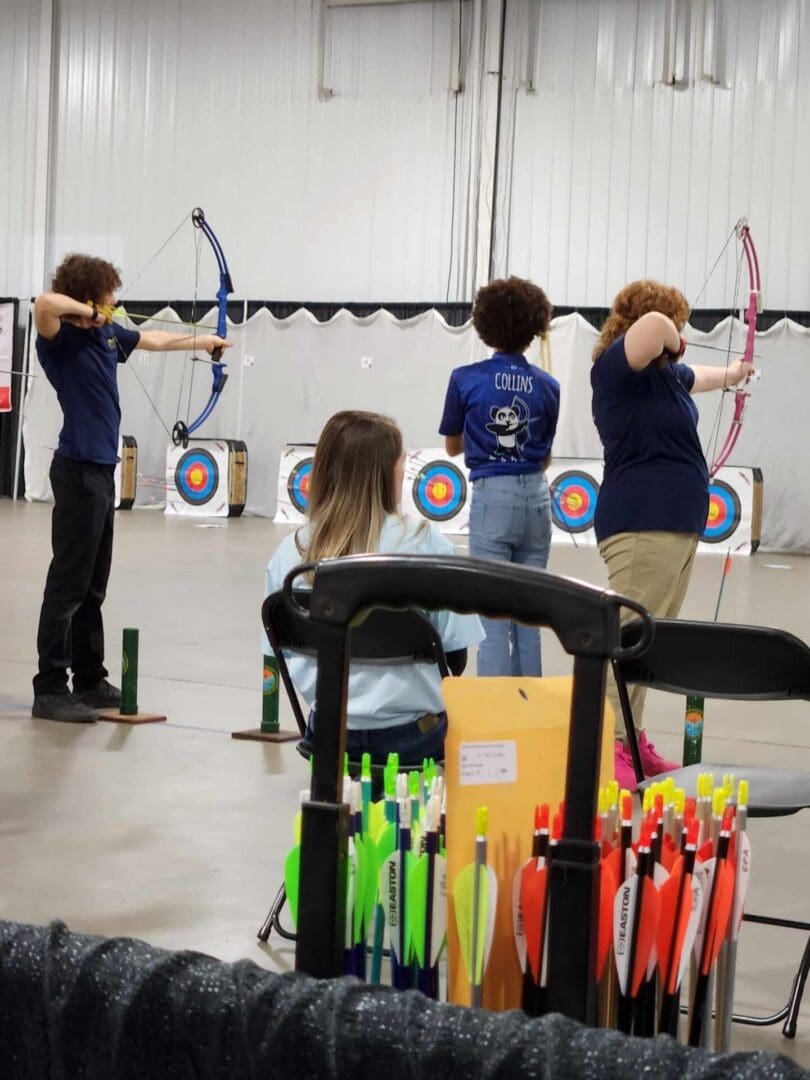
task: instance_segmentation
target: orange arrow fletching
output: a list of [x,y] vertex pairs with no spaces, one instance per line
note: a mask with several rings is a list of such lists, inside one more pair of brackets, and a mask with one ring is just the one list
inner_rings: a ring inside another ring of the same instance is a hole
[[660,913],[660,902],[659,893],[653,881],[644,877],[641,900],[642,906],[637,937],[635,961],[631,989],[631,996],[635,997],[638,993],[647,968],[650,955],[655,942]]
[[539,981],[543,927],[547,888],[547,871],[545,867],[539,870],[536,869],[537,860],[532,859],[523,869],[521,876],[520,893],[520,900],[529,966],[535,981]]
[[734,867],[724,858],[715,869],[715,873],[720,875],[715,887],[712,905],[707,928],[702,957],[701,974],[707,975],[714,964],[727,933],[734,899]]
[[[619,884],[615,868],[618,862],[609,858],[604,860],[601,867],[600,888],[600,902],[597,949],[597,981],[602,978],[612,942],[613,932],[614,903]],[[618,849],[611,854],[621,857],[621,853]]]

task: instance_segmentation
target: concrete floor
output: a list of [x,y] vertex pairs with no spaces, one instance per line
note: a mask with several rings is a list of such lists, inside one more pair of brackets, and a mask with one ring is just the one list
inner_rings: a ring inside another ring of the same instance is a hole
[[[140,628],[140,704],[167,713],[169,723],[138,728],[63,725],[30,719],[36,623],[48,560],[50,506],[0,501],[0,543],[7,556],[6,612],[0,630],[0,917],[42,924],[58,916],[75,931],[131,935],[167,948],[194,948],[228,960],[244,957],[279,971],[292,967],[292,951],[284,942],[262,949],[254,935],[277,888],[306,768],[292,744],[281,746],[230,740],[230,731],[257,726],[260,719],[259,615],[264,567],[285,530],[262,519],[193,523],[150,510],[118,514],[114,566],[105,612],[111,672],[118,681],[120,632],[125,625]],[[704,758],[810,769],[810,705],[805,703],[749,704],[708,703]],[[810,558],[763,554],[736,558],[724,592],[722,619],[780,626],[810,642]],[[753,864],[748,910],[807,920],[810,910],[807,840],[810,815],[753,822]],[[738,1005],[755,1012],[771,1012],[783,1003],[805,939],[798,932],[745,926],[738,965]],[[803,1007],[797,1040],[784,1041],[778,1029],[735,1029],[734,1048],[763,1048],[786,1053],[810,1067],[810,997]],[[654,742],[670,757],[681,755],[683,702],[657,693],[648,697],[647,725]],[[711,619],[721,572],[720,556],[699,555],[683,616]],[[553,548],[550,569],[604,585],[604,570],[595,549]],[[567,657],[548,633],[544,638],[544,664],[548,675],[570,671]],[[282,722],[293,723],[283,701]]]

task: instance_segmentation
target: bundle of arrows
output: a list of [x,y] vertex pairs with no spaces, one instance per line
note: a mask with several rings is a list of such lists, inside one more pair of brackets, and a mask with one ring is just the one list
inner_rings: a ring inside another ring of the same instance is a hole
[[[600,791],[595,837],[601,844],[600,898],[597,946],[600,1024],[637,1035],[680,1034],[681,990],[689,971],[688,1020],[683,1034],[690,1045],[729,1049],[737,945],[750,868],[750,846],[747,830],[748,782],[727,775],[716,789],[712,773],[699,776],[696,798],[688,798],[670,779],[645,790],[640,823],[635,838],[631,795],[614,783]],[[520,868],[513,883],[515,944],[524,975],[523,1007],[531,1016],[544,1012],[548,923],[546,880],[565,816],[562,805],[549,826],[549,806],[536,808],[531,857]]]
[[[344,776],[343,800],[350,808],[349,826],[345,952],[344,971],[379,985],[383,975],[383,959],[387,957],[391,984],[401,989],[417,988],[433,999],[439,999],[439,963],[446,941],[447,914],[446,895],[446,862],[444,848],[445,794],[443,777],[431,758],[425,761],[421,770],[399,771],[398,755],[390,754],[384,771],[383,798],[372,803],[372,778],[369,754],[363,756],[360,781]],[[284,879],[293,922],[297,917],[300,853],[300,814],[295,825],[296,843],[285,860]]]
[[[632,796],[614,782],[600,791],[595,837],[601,846],[597,965],[600,1024],[637,1035],[681,1034],[681,1013],[689,1016],[682,1033],[689,1044],[729,1048],[737,944],[750,868],[750,845],[746,829],[748,784],[726,775],[718,788],[709,772],[699,777],[696,797],[688,797],[669,780],[645,789],[640,821],[634,825]],[[344,971],[378,985],[386,974],[397,989],[418,989],[433,999],[440,999],[440,964],[446,943],[448,888],[445,851],[446,794],[442,774],[430,759],[420,769],[401,773],[395,754],[384,769],[383,798],[373,802],[370,762],[364,757],[360,781],[344,776],[344,801],[350,806]],[[531,852],[511,883],[500,882],[488,858],[488,808],[477,808],[475,841],[468,862],[451,883],[459,950],[474,1006],[482,1003],[500,888],[511,888],[514,939],[522,977],[522,1006],[530,1016],[546,1012],[549,868],[564,827],[564,804],[553,814],[545,803],[536,807]],[[293,920],[297,916],[300,818],[296,818],[296,843],[285,860],[284,880]]]

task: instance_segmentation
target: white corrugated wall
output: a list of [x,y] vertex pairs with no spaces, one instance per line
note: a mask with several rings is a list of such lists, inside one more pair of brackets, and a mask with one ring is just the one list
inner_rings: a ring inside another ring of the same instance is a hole
[[[321,29],[319,2],[247,0],[225,4],[211,0],[73,0],[59,4],[57,99],[52,259],[73,248],[107,251],[124,270],[125,288],[191,207],[201,205],[226,248],[239,296],[320,299],[407,299],[444,294],[449,259],[454,98],[450,91],[452,3],[328,10]],[[190,228],[138,281],[139,296],[190,296],[194,284]],[[319,31],[323,33],[323,73],[319,71]]]
[[[45,229],[45,220],[37,205],[38,185],[43,191],[47,185],[47,175],[41,176],[37,185],[38,169],[47,172],[47,162],[38,160],[41,150],[47,151],[47,129],[43,132],[44,144],[38,137],[39,92],[42,80],[40,69],[40,5],[32,0],[3,0],[0,4],[0,296],[24,296],[41,283],[42,239]],[[47,107],[47,84],[44,104]]]
[[[540,12],[532,91],[512,85],[511,203],[504,232],[509,241],[500,265],[548,284],[550,296],[559,304],[604,305],[628,280],[647,275],[678,284],[693,301],[736,219],[746,215],[761,254],[766,307],[805,310],[810,306],[810,248],[808,244],[810,144],[805,132],[810,110],[810,27],[805,0],[695,0],[673,6],[691,12],[691,46],[684,87],[662,84],[667,13],[674,7],[663,0],[544,0]],[[734,292],[735,258],[723,260],[701,300],[701,306],[728,307]],[[511,0],[514,50],[528,31],[535,0]],[[719,56],[712,50],[712,30],[720,32]]]
[[[455,0],[322,9],[320,0],[4,0],[0,9],[0,294],[27,295],[66,250],[81,248],[105,253],[122,267],[126,290],[192,206],[202,205],[227,248],[238,296],[319,300],[437,300],[466,298],[487,273],[500,0]],[[678,284],[693,299],[735,219],[746,214],[762,257],[766,307],[810,309],[807,181],[810,170],[808,0],[508,0],[494,270],[525,274],[546,285],[555,304],[603,305],[627,279],[650,274]],[[190,297],[196,276],[189,228],[140,277],[130,297]],[[674,67],[682,87],[663,85],[667,16],[691,10],[691,46],[684,58],[683,37],[675,39]],[[727,307],[734,289],[734,256],[720,265],[700,305]],[[53,4],[53,64],[42,52]],[[48,142],[49,69],[53,74],[52,141]]]

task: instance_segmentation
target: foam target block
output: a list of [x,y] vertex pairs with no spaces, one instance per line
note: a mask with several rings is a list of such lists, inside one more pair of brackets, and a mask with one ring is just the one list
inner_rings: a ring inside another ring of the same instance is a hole
[[[760,544],[763,488],[762,474],[759,469],[726,466],[719,471],[710,483],[707,522],[699,542],[699,551],[719,550],[748,554],[755,552]],[[552,542],[579,546],[597,544],[593,524],[604,473],[603,463],[595,460],[557,458],[547,471],[551,496],[552,518]]]
[[[428,520],[443,532],[454,534],[464,534],[468,531],[470,488],[468,472],[460,459],[450,459],[441,448],[406,450],[405,474],[402,509],[409,517]],[[309,488],[314,458],[314,444],[289,444],[283,449],[280,460],[277,490],[277,506],[274,521],[281,523],[301,524],[305,519],[309,497]]]
[[706,526],[700,540],[700,547],[720,546],[725,551],[755,552],[759,546],[761,537],[762,503],[763,486],[761,470],[732,467],[721,468],[709,484],[709,508]]
[[167,451],[165,512],[172,515],[210,517],[240,517],[246,503],[248,460],[246,443],[238,440],[216,439],[190,439],[187,447],[169,446]]
[[592,532],[600,482],[591,470],[585,467],[568,468],[549,480],[552,496],[551,507],[553,524],[562,531],[568,534],[577,535]]
[[468,532],[470,487],[468,472],[461,459],[451,459],[442,449],[430,448],[406,452],[405,479],[403,486],[403,511],[410,516],[423,518],[438,526],[443,531],[459,534]]
[[[402,511],[410,517],[427,519],[444,534],[468,535],[472,486],[462,458],[450,458],[441,447],[406,450]],[[711,485],[707,523],[699,545],[701,550],[731,549],[742,554],[755,552],[760,543],[763,483],[760,469],[727,466],[720,470]],[[552,542],[577,546],[595,546],[594,518],[604,474],[603,463],[595,459],[556,458],[546,471],[551,495]],[[305,520],[314,455],[314,444],[287,444],[282,451],[278,475],[276,522],[298,524]]]
[[308,504],[309,486],[313,463],[315,444],[300,443],[302,444],[288,444],[282,449],[279,466],[275,522],[300,524],[304,521]]
[[138,448],[136,439],[129,435],[120,435],[118,454],[119,460],[114,471],[115,497],[115,505],[117,509],[126,510],[131,509],[135,502],[137,487],[137,476]]

